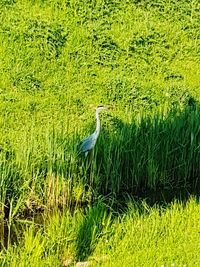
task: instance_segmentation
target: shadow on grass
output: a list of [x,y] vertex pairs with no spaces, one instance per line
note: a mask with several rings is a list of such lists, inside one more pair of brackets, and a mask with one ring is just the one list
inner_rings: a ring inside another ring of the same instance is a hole
[[200,104],[191,97],[183,109],[174,108],[165,116],[161,113],[148,117],[139,118],[140,122],[136,124],[134,117],[132,123],[128,124],[121,121],[116,118],[112,118],[115,123],[112,131],[103,130],[98,145],[94,162],[96,169],[95,177],[96,181],[95,188],[99,193],[104,195],[111,194],[120,201],[124,195],[128,194],[137,198],[146,198],[151,205],[157,202],[168,202],[175,198],[179,198],[183,199],[191,194],[198,194],[200,187]]
[[86,209],[86,212],[83,220],[81,224],[80,225],[77,235],[76,242],[76,258],[81,261],[85,261],[95,248],[96,244],[98,243],[98,239],[101,235],[102,231],[102,228],[105,227],[104,222],[106,222],[109,215],[107,211],[106,212],[106,207],[104,203],[100,201],[98,201],[95,205],[90,207]]

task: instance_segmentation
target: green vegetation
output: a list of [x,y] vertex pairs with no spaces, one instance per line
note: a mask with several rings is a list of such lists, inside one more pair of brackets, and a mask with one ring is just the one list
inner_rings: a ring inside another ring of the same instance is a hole
[[44,219],[44,224],[41,225],[31,222],[29,227],[24,221],[24,233],[19,242],[18,246],[10,246],[7,251],[0,254],[0,258],[1,266],[67,266],[67,262],[72,261],[72,266],[76,266],[76,262],[81,261],[90,262],[90,266],[136,266],[140,267],[147,266],[199,266],[200,262],[199,252],[199,236],[200,204],[191,198],[184,207],[181,203],[175,202],[164,210],[155,207],[151,208],[143,202],[139,207],[131,202],[125,215],[122,215],[116,218],[112,218],[111,213],[107,212],[102,202],[92,208],[90,207],[85,214],[77,210],[72,216],[68,211],[60,214],[58,212]]
[[[180,265],[198,266],[198,235],[194,220],[197,222],[199,204],[193,200],[184,208],[175,202],[171,208],[158,212],[160,208],[147,206],[148,212],[141,207],[141,213],[133,206],[127,213],[127,197],[138,199],[145,198],[150,205],[160,201],[165,203],[180,197],[184,200],[191,194],[197,196],[200,186],[200,88],[200,3],[196,0],[167,1],[129,0],[76,1],[38,0],[27,1],[1,0],[0,59],[1,66],[0,95],[0,217],[2,221],[1,240],[5,229],[3,219],[8,226],[7,241],[8,247],[2,250],[2,264],[12,266],[25,263],[29,266],[51,266],[54,261],[58,267],[69,255],[78,260],[85,260],[89,257],[99,258],[101,253],[109,254],[104,263],[95,263],[105,266],[119,265],[125,259],[125,266],[156,266],[175,263]],[[94,107],[100,103],[107,104],[112,108],[102,115],[102,131],[90,163],[76,156],[75,144],[94,130]],[[24,217],[24,226],[20,225],[22,237],[13,247],[10,238],[11,228]],[[33,221],[28,223],[27,217],[35,217],[39,212],[44,217],[42,225]],[[187,233],[191,230],[193,241],[189,241]],[[108,234],[107,240],[113,239],[107,244],[103,241]],[[98,201],[105,198],[101,207]],[[175,225],[175,221],[180,222],[180,228]],[[124,214],[117,217],[119,210]],[[34,258],[38,258],[38,263],[34,262]],[[138,246],[131,246],[129,242]],[[75,213],[70,215],[69,210]],[[181,241],[184,248],[182,252]]]

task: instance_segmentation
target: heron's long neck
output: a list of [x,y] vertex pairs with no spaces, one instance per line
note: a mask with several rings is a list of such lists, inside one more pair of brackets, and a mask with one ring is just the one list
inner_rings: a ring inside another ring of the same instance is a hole
[[95,131],[97,134],[98,136],[100,132],[100,120],[99,113],[100,112],[96,111],[96,131]]

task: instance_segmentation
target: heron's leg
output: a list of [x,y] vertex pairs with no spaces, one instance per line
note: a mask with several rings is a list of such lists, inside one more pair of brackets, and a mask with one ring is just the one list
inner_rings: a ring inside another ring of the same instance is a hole
[[90,162],[89,177],[89,182],[90,186],[93,186],[94,182],[94,149],[92,149],[90,156],[90,160],[89,158]]
[[88,150],[88,154],[87,157],[85,161],[85,168],[86,182],[86,186],[88,187],[92,186],[93,182],[93,162],[94,154],[94,150],[90,150],[89,152]]

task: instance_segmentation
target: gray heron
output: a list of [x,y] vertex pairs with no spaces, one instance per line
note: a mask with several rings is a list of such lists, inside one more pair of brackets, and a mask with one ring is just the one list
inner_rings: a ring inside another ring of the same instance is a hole
[[87,137],[82,140],[81,139],[80,146],[80,153],[84,153],[86,158],[87,155],[89,154],[87,153],[93,149],[95,145],[97,140],[100,133],[101,126],[100,122],[100,118],[99,114],[102,110],[107,109],[107,107],[102,105],[99,105],[96,109],[96,130],[91,135]]

